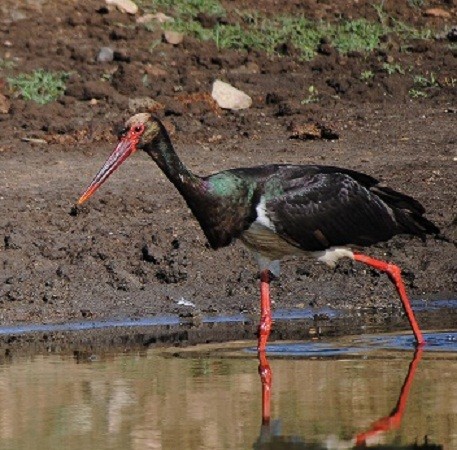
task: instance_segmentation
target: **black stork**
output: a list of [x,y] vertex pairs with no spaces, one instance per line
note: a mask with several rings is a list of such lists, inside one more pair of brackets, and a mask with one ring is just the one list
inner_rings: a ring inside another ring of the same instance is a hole
[[164,125],[149,113],[139,113],[127,120],[114,150],[77,203],[84,203],[132,153],[139,149],[148,153],[184,198],[200,225],[212,248],[217,249],[228,245],[237,237],[253,252],[260,269],[261,314],[258,338],[258,350],[265,350],[272,324],[270,301],[270,279],[279,275],[279,262],[285,255],[300,255],[315,258],[331,267],[341,258],[351,258],[387,274],[396,288],[418,345],[424,344],[424,340],[410,304],[398,266],[358,253],[357,249],[387,240],[398,234],[424,235],[440,233],[438,228],[424,216],[424,207],[411,197],[384,186],[371,176],[351,170],[332,166],[276,164],[226,170],[202,178],[185,167],[176,153]]

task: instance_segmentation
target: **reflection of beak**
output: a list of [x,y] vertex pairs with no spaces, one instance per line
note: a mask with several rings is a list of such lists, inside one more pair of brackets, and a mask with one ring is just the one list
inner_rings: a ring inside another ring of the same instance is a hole
[[112,153],[106,161],[82,196],[78,199],[77,204],[80,205],[92,196],[92,195],[109,177],[128,157],[136,151],[136,143],[127,137],[121,139]]

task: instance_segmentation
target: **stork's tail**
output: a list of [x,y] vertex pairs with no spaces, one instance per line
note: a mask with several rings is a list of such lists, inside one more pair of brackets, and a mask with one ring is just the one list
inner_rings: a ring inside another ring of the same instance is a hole
[[424,239],[427,234],[431,234],[441,236],[439,228],[432,222],[424,216],[425,210],[421,203],[412,197],[394,190],[388,187],[377,185],[371,189],[387,204],[391,207],[402,232],[419,236]]

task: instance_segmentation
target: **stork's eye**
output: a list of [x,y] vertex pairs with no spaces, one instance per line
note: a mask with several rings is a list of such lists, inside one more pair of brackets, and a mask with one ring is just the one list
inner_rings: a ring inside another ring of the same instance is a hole
[[144,125],[136,125],[133,129],[134,133],[139,134],[144,130]]

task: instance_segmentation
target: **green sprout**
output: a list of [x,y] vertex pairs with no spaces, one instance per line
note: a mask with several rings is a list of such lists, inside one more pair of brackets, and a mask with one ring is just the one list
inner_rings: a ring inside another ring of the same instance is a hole
[[28,74],[20,74],[16,77],[7,78],[10,87],[26,100],[34,101],[39,104],[45,104],[57,100],[64,92],[66,87],[65,83],[69,76],[69,73],[63,72],[50,72],[40,69]]

